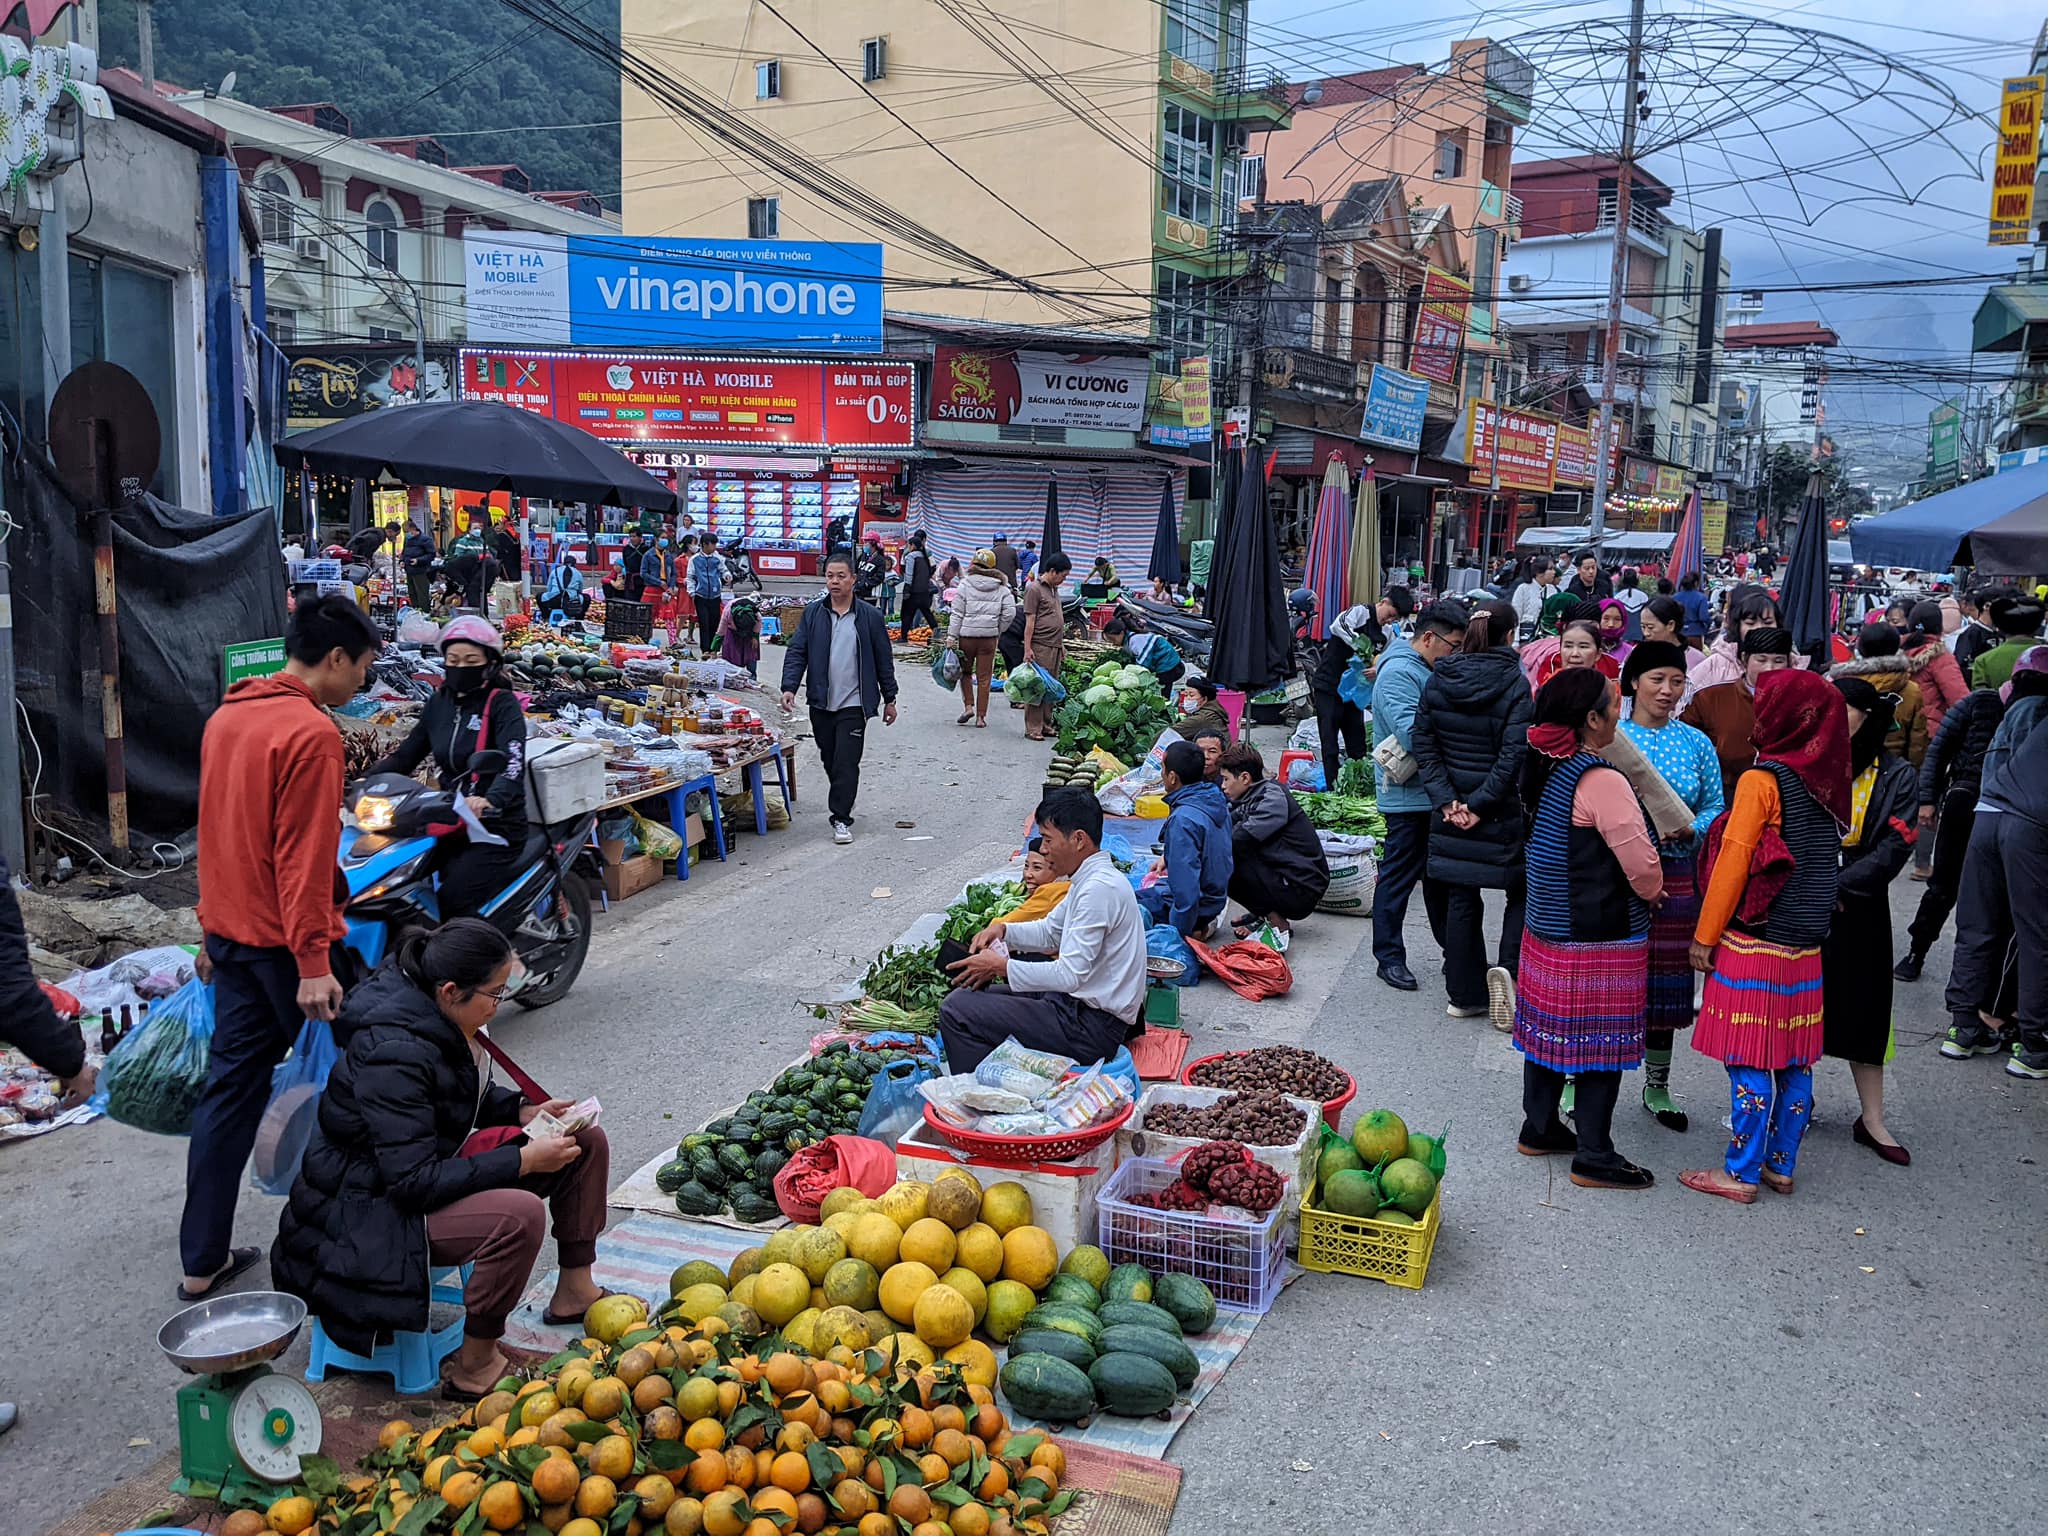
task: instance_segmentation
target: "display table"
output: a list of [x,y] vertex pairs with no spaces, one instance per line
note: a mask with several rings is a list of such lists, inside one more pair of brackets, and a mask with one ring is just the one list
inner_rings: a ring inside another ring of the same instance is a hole
[[[599,819],[608,811],[628,808],[643,801],[660,798],[666,803],[670,825],[680,832],[687,822],[687,796],[702,790],[710,801],[712,845],[720,862],[727,860],[729,849],[720,808],[716,775],[706,775],[638,790],[606,800],[598,808]],[[764,766],[771,761],[775,764],[786,809],[794,813],[793,776],[786,761],[786,749],[778,743],[766,742],[758,753],[730,764],[726,772],[739,772],[754,804],[756,835],[765,835],[768,829]],[[676,861],[678,881],[690,879],[688,848]]]

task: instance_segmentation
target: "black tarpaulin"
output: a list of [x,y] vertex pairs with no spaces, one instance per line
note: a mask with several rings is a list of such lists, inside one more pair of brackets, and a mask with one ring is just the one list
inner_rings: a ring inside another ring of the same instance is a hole
[[1272,519],[1266,507],[1264,467],[1255,453],[1243,454],[1238,487],[1212,563],[1208,587],[1215,630],[1208,676],[1219,685],[1256,694],[1282,681],[1292,668],[1292,639]]
[[[200,736],[223,691],[223,648],[238,642],[283,637],[285,626],[285,574],[273,515],[265,510],[227,519],[181,509],[147,496],[113,512],[113,548],[118,607],[125,755],[131,825],[137,833],[173,838],[197,823]],[[105,821],[106,787],[91,525],[41,464],[19,458],[7,466],[6,503],[20,527],[10,538],[18,694],[35,741],[23,743],[23,774],[59,804],[90,821]]]

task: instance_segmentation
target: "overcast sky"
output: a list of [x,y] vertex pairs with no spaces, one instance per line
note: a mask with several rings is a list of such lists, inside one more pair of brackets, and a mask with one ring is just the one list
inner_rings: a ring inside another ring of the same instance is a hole
[[[1937,98],[1921,85],[1860,69],[1840,87],[1759,85],[1750,71],[1721,91],[1679,91],[1647,131],[1656,134],[1718,102],[1725,126],[1647,157],[1645,166],[1679,193],[1671,214],[1694,227],[1723,226],[1736,288],[2010,272],[2020,251],[1986,244],[1989,173],[2001,78],[2024,73],[2043,11],[2006,0],[1949,0],[1938,6],[1894,0],[1810,0],[1806,5],[1662,5],[1650,0],[1651,16],[1714,19],[1709,31],[1748,16],[1834,34],[1930,73],[1984,121],[1951,121],[1939,136],[1919,132]],[[1924,290],[1770,295],[1767,319],[1817,318],[1843,334],[1830,424],[1844,440],[1919,453],[1927,411],[1970,381],[2006,372],[2006,360],[1969,357],[1969,321],[1983,293],[1980,285]],[[1253,38],[1291,79],[1400,62],[1442,66],[1456,38],[1486,36],[1510,43],[1590,19],[1627,17],[1626,3],[1545,4],[1516,0],[1490,5],[1414,0],[1393,21],[1385,8],[1352,0],[1253,0]],[[1578,90],[1581,111],[1545,110],[1518,138],[1517,160],[1561,154],[1606,112],[1599,99]],[[1860,88],[1897,92],[1910,99],[1843,102]],[[1772,161],[1808,171],[1790,188]],[[1885,365],[1911,369],[1907,378],[1882,377]],[[1880,158],[1862,146],[1886,145]]]

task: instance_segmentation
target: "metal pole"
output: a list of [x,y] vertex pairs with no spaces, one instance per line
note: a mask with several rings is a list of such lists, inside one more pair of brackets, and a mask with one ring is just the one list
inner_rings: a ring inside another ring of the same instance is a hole
[[1595,473],[1588,542],[1597,547],[1604,535],[1606,504],[1610,491],[1611,449],[1623,303],[1627,276],[1628,233],[1631,215],[1631,184],[1639,106],[1637,98],[1645,16],[1644,0],[1633,0],[1623,100],[1623,118],[1617,172],[1614,241],[1603,341],[1600,404],[1595,449]]
[[[39,244],[37,248],[45,408],[72,369],[68,250],[68,213],[65,175],[59,175],[49,180],[52,205],[38,224]],[[47,437],[47,426],[41,422],[27,422],[24,428]]]
[[107,785],[109,838],[115,859],[125,861],[129,853],[129,826],[119,665],[118,611],[111,529],[111,504],[118,493],[112,454],[113,423],[101,418],[89,422],[93,506],[95,603],[98,619],[101,670],[101,699]]
[[[23,878],[26,870],[26,850],[21,808],[20,748],[17,713],[10,566],[7,551],[7,534],[13,530],[0,527],[0,855],[14,879]],[[6,520],[5,505],[0,503],[0,524]]]
[[145,87],[153,90],[156,84],[153,60],[153,0],[134,0],[138,27],[138,71]]

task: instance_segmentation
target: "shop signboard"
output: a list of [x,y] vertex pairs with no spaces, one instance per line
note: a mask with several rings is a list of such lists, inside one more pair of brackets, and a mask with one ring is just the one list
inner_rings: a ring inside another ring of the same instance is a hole
[[443,401],[453,398],[454,349],[428,348],[423,372],[412,345],[402,343],[363,347],[338,346],[297,348],[287,351],[286,410],[288,431],[308,430],[380,409],[425,401]]
[[1498,483],[1502,489],[1549,493],[1556,485],[1559,423],[1553,418],[1534,413],[1510,409],[1501,411],[1486,401],[1472,401],[1468,409],[1467,437],[1473,484],[1491,484],[1495,470],[1497,441]]
[[271,676],[283,670],[286,661],[285,642],[282,637],[229,644],[223,648],[223,669],[224,687],[232,687],[237,681]]
[[882,248],[879,244],[588,236],[470,228],[463,233],[467,335],[474,342],[587,347],[657,346],[872,352],[883,346]]
[[1995,245],[2031,244],[2034,239],[2035,185],[2041,142],[2040,116],[2047,77],[2032,75],[2003,81],[1998,150],[1995,159],[1988,243]]
[[1729,510],[1727,500],[1702,500],[1701,508],[1702,551],[1709,559],[1725,553]]
[[1657,497],[1667,500],[1683,498],[1686,488],[1686,472],[1683,467],[1661,464],[1657,468],[1655,490]]
[[1213,416],[1211,390],[1211,360],[1206,356],[1182,358],[1180,371],[1181,385],[1181,405],[1183,425],[1189,429],[1195,441],[1207,441],[1211,434]]
[[1931,480],[1953,479],[1958,467],[1960,437],[1960,407],[1958,402],[1950,401],[1937,406],[1929,415],[1928,448],[1926,459],[1926,477]]
[[1595,476],[1595,463],[1592,448],[1592,428],[1562,424],[1558,427],[1556,483],[1560,485],[1591,486]]
[[933,422],[1055,427],[1136,433],[1143,425],[1150,375],[1149,358],[1035,351],[983,351],[939,345],[933,352],[929,419]]
[[464,398],[498,400],[581,427],[595,436],[618,445],[900,449],[915,446],[916,368],[909,360],[803,360],[635,353],[563,353],[470,348],[460,355],[460,392]]
[[1419,302],[1410,371],[1438,383],[1451,384],[1456,381],[1458,356],[1465,336],[1471,301],[1471,284],[1466,280],[1431,265],[1426,271]]
[[1420,446],[1430,381],[1421,375],[1375,363],[1372,368],[1359,436],[1367,442],[1414,451]]

